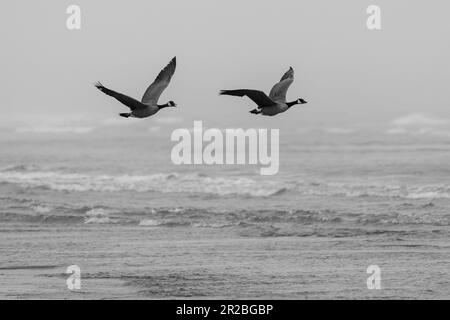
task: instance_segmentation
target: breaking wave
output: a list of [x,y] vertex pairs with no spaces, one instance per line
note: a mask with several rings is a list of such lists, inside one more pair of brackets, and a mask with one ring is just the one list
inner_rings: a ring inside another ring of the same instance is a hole
[[[308,234],[308,228],[312,227],[314,229],[318,226],[330,226],[344,228],[351,226],[384,226],[425,225],[446,226],[450,225],[450,215],[434,207],[433,203],[415,205],[405,204],[403,212],[394,211],[387,213],[369,213],[341,212],[333,210],[271,209],[260,209],[222,210],[186,207],[171,207],[128,209],[121,208],[95,207],[50,206],[44,204],[28,207],[8,207],[0,211],[0,221],[9,222],[49,223],[97,225],[130,225],[145,228],[175,228],[179,227],[198,228],[236,228],[242,230],[255,230],[256,234],[263,236],[268,236],[272,234],[280,236],[292,234]],[[433,210],[423,211],[417,211],[413,209],[431,209]]]
[[414,199],[450,199],[450,184],[402,184],[365,181],[365,182],[352,181],[340,182],[316,181],[283,181],[279,179],[259,179],[254,177],[230,176],[209,176],[197,173],[188,174],[174,173],[158,173],[147,175],[118,175],[64,172],[64,170],[45,170],[33,165],[19,165],[4,168],[0,170],[0,184],[15,184],[25,188],[33,188],[57,191],[80,192],[94,191],[99,192],[118,192],[122,191],[145,192],[178,193],[205,194],[216,196],[228,196],[235,195],[247,197],[262,197],[281,196],[287,193],[308,196],[365,197],[380,197]]
[[283,184],[272,182],[266,182],[262,184],[253,179],[241,177],[210,177],[198,174],[159,173],[148,175],[118,175],[96,174],[69,173],[57,171],[41,171],[34,167],[24,166],[15,166],[0,171],[0,183],[8,183],[17,184],[26,188],[41,188],[58,191],[82,192],[87,191],[110,192],[128,191],[143,192],[165,192],[208,193],[222,196],[229,195],[236,195],[263,197],[282,194],[286,189]]
[[299,192],[306,195],[332,196],[355,197],[380,197],[393,198],[416,199],[450,199],[450,184],[433,184],[423,185],[411,184],[407,185],[382,183],[358,183],[354,182],[338,183],[333,182],[329,183],[317,183],[304,185],[300,185],[298,189]]

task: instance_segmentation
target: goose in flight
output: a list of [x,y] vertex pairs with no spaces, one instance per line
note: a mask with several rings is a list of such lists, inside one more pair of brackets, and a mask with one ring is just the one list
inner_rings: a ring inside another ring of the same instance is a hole
[[108,95],[113,97],[128,107],[129,107],[131,112],[127,113],[120,113],[119,116],[126,117],[145,118],[154,115],[161,109],[167,107],[174,107],[178,106],[172,101],[169,101],[168,103],[160,105],[157,103],[162,93],[168,86],[176,68],[176,56],[170,62],[158,75],[153,83],[148,87],[143,96],[141,101],[138,101],[133,98],[109,89],[105,87],[98,81],[95,85],[99,90]]
[[237,96],[241,97],[246,96],[259,106],[255,109],[250,111],[250,113],[271,116],[284,112],[294,105],[307,103],[304,99],[300,98],[291,102],[286,102],[286,94],[289,87],[294,82],[294,71],[292,67],[285,73],[281,79],[271,90],[268,97],[264,92],[257,90],[244,89],[232,90],[224,90],[220,91],[220,95],[224,95]]

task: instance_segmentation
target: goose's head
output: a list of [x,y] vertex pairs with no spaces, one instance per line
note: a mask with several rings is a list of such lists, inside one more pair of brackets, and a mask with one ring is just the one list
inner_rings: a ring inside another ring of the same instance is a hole
[[168,104],[169,107],[175,107],[178,105],[173,101],[169,101]]
[[301,98],[298,99],[291,102],[288,102],[286,103],[289,108],[295,105],[307,104],[306,103],[308,102]]

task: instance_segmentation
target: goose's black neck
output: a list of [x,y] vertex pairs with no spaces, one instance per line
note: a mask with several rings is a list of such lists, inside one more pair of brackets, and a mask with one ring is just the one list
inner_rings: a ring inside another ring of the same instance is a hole
[[160,109],[164,108],[169,107],[169,103],[165,103],[167,104],[159,105],[158,106],[159,110]]
[[299,103],[298,102],[296,99],[295,101],[289,102],[286,103],[288,107],[291,107]]

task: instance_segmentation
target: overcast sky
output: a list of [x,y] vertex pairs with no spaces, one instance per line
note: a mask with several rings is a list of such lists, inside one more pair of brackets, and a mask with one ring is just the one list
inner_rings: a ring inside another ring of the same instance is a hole
[[[170,85],[161,98],[161,103],[173,100],[179,104],[179,109],[164,110],[153,119],[140,120],[161,124],[177,122],[192,126],[192,120],[203,120],[207,126],[232,127],[272,126],[287,127],[377,125],[410,115],[426,115],[433,119],[450,119],[450,26],[448,1],[375,0],[313,1],[286,0],[268,1],[231,0],[223,1],[202,0],[180,1],[155,0],[147,1],[122,1],[90,0],[64,1],[60,0],[30,1],[15,0],[2,3],[0,28],[3,41],[1,53],[1,82],[0,127],[21,126],[26,124],[77,125],[139,120],[117,118],[117,113],[128,111],[120,103],[96,90],[92,84],[99,79],[105,86],[139,99],[161,69],[176,55],[178,59],[177,69]],[[296,107],[274,118],[257,117],[247,112],[255,106],[245,98],[218,96],[219,89],[253,88],[268,91],[289,67],[294,66],[296,79],[288,92],[288,99],[305,98],[310,104]],[[82,19],[81,30],[69,31],[66,27],[66,9],[71,3],[81,6]],[[366,8],[372,4],[381,6],[382,31],[369,31],[366,26]]]

